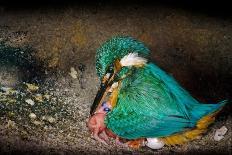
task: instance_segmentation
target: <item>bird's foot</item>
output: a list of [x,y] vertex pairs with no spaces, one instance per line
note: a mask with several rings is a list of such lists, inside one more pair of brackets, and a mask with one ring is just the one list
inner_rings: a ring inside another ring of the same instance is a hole
[[145,139],[143,138],[139,139],[133,140],[126,142],[126,144],[127,146],[132,148],[135,149],[139,149],[140,147],[145,145]]

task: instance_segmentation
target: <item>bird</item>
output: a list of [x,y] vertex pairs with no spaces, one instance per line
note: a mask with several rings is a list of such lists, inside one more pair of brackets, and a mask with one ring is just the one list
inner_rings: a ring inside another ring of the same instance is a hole
[[97,49],[96,56],[96,71],[100,81],[100,86],[93,103],[90,108],[90,113],[87,125],[94,138],[99,141],[107,145],[109,142],[109,138],[114,138],[117,144],[134,148],[139,148],[146,145],[152,149],[159,149],[166,145],[169,146],[181,145],[200,137],[206,132],[210,124],[214,122],[217,115],[228,102],[226,99],[214,104],[202,103],[196,99],[174,79],[175,78],[163,70],[149,59],[150,49],[141,41],[129,36],[114,36],[107,40]]

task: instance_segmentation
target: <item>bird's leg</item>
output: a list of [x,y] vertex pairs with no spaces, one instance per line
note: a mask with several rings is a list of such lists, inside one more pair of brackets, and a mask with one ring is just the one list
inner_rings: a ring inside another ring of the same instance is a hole
[[141,139],[137,139],[126,142],[126,145],[129,147],[136,149],[141,148],[139,147],[144,146],[145,139],[143,138],[139,138]]

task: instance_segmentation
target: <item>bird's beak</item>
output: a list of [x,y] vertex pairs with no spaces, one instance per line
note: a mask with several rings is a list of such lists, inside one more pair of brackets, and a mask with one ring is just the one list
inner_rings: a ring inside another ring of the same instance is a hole
[[99,89],[96,96],[95,97],[95,98],[90,110],[90,115],[92,116],[102,101],[106,95],[107,93],[108,88],[110,88],[113,82],[113,76],[112,78],[113,72],[108,79],[103,79],[102,81]]
[[106,79],[106,75],[101,82],[101,84],[96,96],[90,110],[90,115],[92,116],[98,107],[102,102],[102,101],[105,97],[109,88],[110,88],[114,81],[115,75],[121,68],[122,66],[120,64],[119,60],[116,60],[114,63],[114,72],[110,73],[109,72],[109,77],[108,75]]

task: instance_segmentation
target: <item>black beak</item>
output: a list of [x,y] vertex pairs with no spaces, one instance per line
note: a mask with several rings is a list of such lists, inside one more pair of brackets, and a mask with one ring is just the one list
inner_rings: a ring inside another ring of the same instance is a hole
[[112,76],[112,73],[109,78],[104,83],[102,82],[100,86],[100,89],[99,89],[92,105],[91,104],[90,115],[92,116],[96,110],[101,101],[103,97],[106,92],[107,88],[112,85],[113,81],[114,80],[110,80]]
[[91,117],[97,108],[105,92],[107,87],[106,86],[105,84],[101,83],[100,89],[98,91],[96,96],[95,97],[93,104],[91,106],[90,113]]

